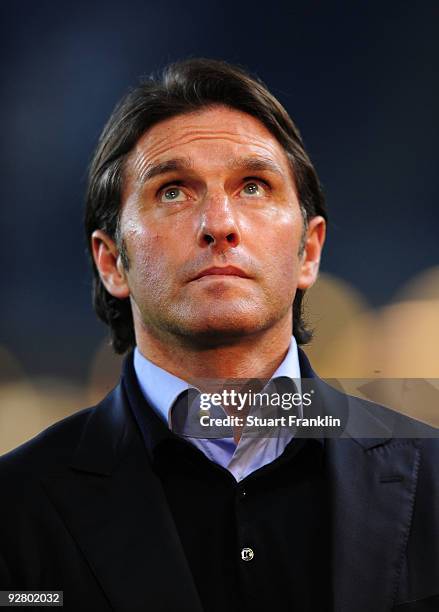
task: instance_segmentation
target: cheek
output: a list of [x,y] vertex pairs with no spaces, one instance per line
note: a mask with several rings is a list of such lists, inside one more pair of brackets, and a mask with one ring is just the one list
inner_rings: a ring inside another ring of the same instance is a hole
[[264,265],[268,277],[284,284],[290,283],[297,278],[299,263],[298,253],[301,239],[303,222],[301,217],[289,211],[286,211],[281,214],[277,214],[275,219],[267,219],[262,230],[258,232],[260,239],[257,243],[258,255],[258,259]]
[[299,265],[297,254],[297,245],[295,241],[290,240],[286,240],[273,257],[273,264],[270,273],[271,281],[277,291],[285,295],[289,300],[293,296],[297,286],[299,271]]
[[128,279],[130,288],[134,295],[139,294],[156,294],[161,291],[163,285],[170,276],[169,263],[167,257],[169,252],[165,247],[165,240],[158,234],[136,228],[135,232],[131,232],[125,235],[125,239],[130,263],[128,274]]

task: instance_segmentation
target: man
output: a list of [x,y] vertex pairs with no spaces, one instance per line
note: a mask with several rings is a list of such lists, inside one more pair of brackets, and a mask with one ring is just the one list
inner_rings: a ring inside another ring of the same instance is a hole
[[[439,609],[439,484],[434,469],[439,463],[439,446],[431,429],[378,406],[342,395],[317,378],[299,346],[311,339],[302,319],[302,297],[317,277],[327,218],[318,179],[298,132],[285,110],[260,82],[239,69],[213,60],[190,60],[169,67],[160,81],[149,80],[132,91],[116,109],[103,132],[91,167],[86,212],[86,230],[95,272],[94,304],[98,315],[110,326],[114,350],[127,354],[120,384],[99,405],[68,418],[1,459],[0,572],[2,590],[63,590],[66,609],[179,611],[274,610],[373,612]],[[236,416],[238,411],[212,400],[204,412],[200,392],[224,391],[226,383],[236,395],[247,380],[246,416],[257,414],[249,393],[282,388],[301,397],[295,416],[308,415],[304,390],[310,380],[316,396],[308,413],[341,417],[343,440],[320,429],[302,436],[297,428],[278,426],[259,436],[238,424],[211,436],[192,429],[198,413]]]

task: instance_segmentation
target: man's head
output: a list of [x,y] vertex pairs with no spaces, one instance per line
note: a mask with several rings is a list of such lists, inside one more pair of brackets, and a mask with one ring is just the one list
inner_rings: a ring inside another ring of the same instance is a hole
[[[147,81],[129,94],[116,109],[105,128],[91,166],[86,215],[87,238],[94,260],[95,284],[94,293],[96,313],[111,326],[115,351],[124,352],[135,344],[133,315],[136,329],[144,328],[158,337],[169,334],[206,341],[250,335],[274,325],[285,317],[293,318],[294,335],[300,345],[310,338],[301,318],[303,292],[315,281],[324,234],[325,208],[319,182],[296,129],[285,110],[260,82],[226,63],[209,60],[190,60],[168,67],[161,81]],[[200,275],[212,268],[214,274]]]

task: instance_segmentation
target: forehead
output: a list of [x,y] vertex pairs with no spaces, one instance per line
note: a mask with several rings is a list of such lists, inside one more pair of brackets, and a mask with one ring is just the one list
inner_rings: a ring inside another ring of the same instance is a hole
[[228,160],[250,155],[271,159],[288,173],[289,163],[284,149],[263,123],[251,115],[238,110],[222,106],[215,106],[203,110],[166,119],[150,128],[137,142],[128,160],[128,167],[135,175],[144,171],[151,165],[178,157],[187,157],[192,159],[195,164],[208,166],[223,165]]

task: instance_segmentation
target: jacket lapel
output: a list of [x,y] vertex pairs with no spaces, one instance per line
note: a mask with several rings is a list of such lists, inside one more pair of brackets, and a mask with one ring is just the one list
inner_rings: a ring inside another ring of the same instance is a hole
[[386,612],[390,611],[395,598],[413,511],[419,460],[419,451],[412,440],[395,440],[375,446],[369,441],[370,446],[348,439],[338,440],[328,439],[327,444],[327,456],[331,494],[332,550],[332,574],[334,605],[333,610],[339,612]]
[[312,380],[318,391],[318,411],[340,418],[344,426],[343,437],[325,439],[327,479],[330,499],[332,597],[334,612],[391,612],[395,600],[412,518],[420,459],[420,452],[415,439],[391,437],[406,422],[397,413],[354,397],[347,396],[337,391],[316,376],[301,350],[301,372]]
[[45,479],[43,486],[63,519],[109,601],[111,607],[116,610],[139,609],[151,609],[164,612],[170,610],[193,612],[201,611],[201,604],[160,482],[152,470],[141,437],[134,424],[123,389],[120,384],[91,414],[71,466],[60,473]]

